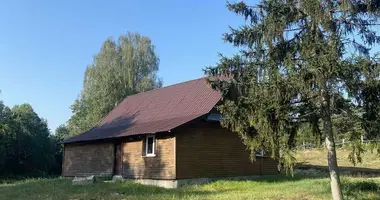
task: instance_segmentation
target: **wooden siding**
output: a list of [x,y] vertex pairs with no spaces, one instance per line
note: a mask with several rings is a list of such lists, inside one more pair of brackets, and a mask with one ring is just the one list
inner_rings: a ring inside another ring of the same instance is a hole
[[113,172],[114,153],[114,145],[111,143],[95,143],[91,144],[68,144],[64,145],[64,155],[62,169],[62,176],[85,176],[92,175],[107,176],[111,176]]
[[210,122],[200,121],[193,122],[173,130],[173,133],[162,133],[156,134],[156,140],[155,157],[147,157],[143,156],[143,141],[146,136],[138,136],[125,138],[117,141],[106,141],[88,144],[66,144],[64,147],[64,158],[62,168],[62,176],[112,175],[114,167],[114,143],[121,142],[122,158],[121,175],[126,178],[168,179],[167,180],[177,179],[198,178],[214,178],[238,176],[246,176],[277,173],[277,162],[267,157],[257,158],[257,161],[253,163],[249,160],[249,153],[245,148],[237,134],[221,128],[219,124]]
[[231,176],[246,176],[277,173],[277,165],[275,161],[267,157],[259,158],[254,162],[252,163],[249,158],[249,154],[238,135],[226,129],[224,129],[217,123],[213,122],[198,121],[200,122],[194,122],[175,130],[176,134],[176,179],[199,178],[230,177]]
[[271,174],[278,173],[278,162],[274,160],[267,157],[264,157],[262,160],[262,174]]
[[146,137],[141,137],[138,139],[130,141],[126,141],[122,143],[122,176],[125,178],[137,178],[160,179],[175,179],[175,137],[171,134],[156,134],[156,140],[155,157],[149,157],[143,156],[143,141]]

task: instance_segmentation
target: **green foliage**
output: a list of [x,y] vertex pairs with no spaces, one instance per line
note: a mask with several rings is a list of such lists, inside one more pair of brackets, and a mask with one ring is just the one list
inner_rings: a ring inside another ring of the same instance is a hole
[[55,152],[55,149],[51,139],[46,120],[40,118],[29,104],[16,105],[11,109],[7,107],[0,101],[0,176],[49,173],[56,164],[56,160],[54,156]]
[[54,136],[58,142],[61,142],[69,137],[69,130],[66,125],[63,124],[61,125],[56,128]]
[[104,42],[100,51],[94,58],[93,63],[87,67],[84,77],[83,88],[79,97],[74,103],[71,108],[73,114],[67,125],[71,135],[75,135],[84,132],[93,126],[123,100],[126,96],[160,87],[162,84],[161,80],[157,77],[157,72],[159,68],[159,60],[155,52],[155,48],[148,37],[141,36],[137,33],[129,33],[120,37],[116,43],[111,37]]
[[366,143],[366,148],[369,149],[370,152],[373,153],[377,153],[375,154],[380,155],[380,142],[378,141],[376,142],[371,142],[367,144]]
[[6,170],[6,165],[9,158],[9,155],[8,150],[12,140],[12,136],[9,131],[9,124],[11,116],[11,112],[9,108],[4,105],[2,101],[0,101],[0,173]]
[[302,124],[299,128],[297,132],[296,139],[295,137],[296,146],[313,147],[319,147],[322,145],[323,141],[322,141],[320,136],[319,135],[315,135],[315,132],[313,131],[313,127],[308,124]]
[[[378,100],[380,93],[378,58],[369,58],[369,46],[380,43],[380,38],[372,28],[379,19],[380,8],[378,1],[326,1],[304,0],[299,1],[263,0],[253,7],[242,2],[227,4],[228,9],[245,18],[246,24],[236,29],[231,28],[229,33],[224,35],[224,40],[240,49],[240,53],[230,58],[222,56],[218,64],[205,70],[213,87],[222,92],[223,102],[218,108],[223,116],[222,125],[238,133],[247,147],[251,150],[251,156],[254,160],[254,152],[264,148],[272,158],[278,159],[285,168],[292,170],[293,163],[292,154],[300,128],[308,127],[320,141],[325,140],[332,167],[336,169],[335,140],[337,136],[349,135],[349,140],[357,141],[363,132],[374,137],[379,137],[378,117],[380,105]],[[354,162],[360,162],[362,149],[359,143],[354,143],[350,158]],[[347,119],[345,128],[334,126],[336,118]],[[347,58],[347,50],[352,47],[358,54]],[[362,110],[359,114],[354,112]],[[334,133],[333,129],[339,131]]]
[[62,124],[56,128],[54,135],[51,136],[51,141],[53,146],[55,150],[53,151],[55,152],[54,156],[56,161],[56,166],[55,164],[51,171],[55,174],[61,174],[62,165],[64,148],[63,149],[63,144],[60,143],[64,141],[64,140],[70,137],[70,133],[69,130],[66,125]]

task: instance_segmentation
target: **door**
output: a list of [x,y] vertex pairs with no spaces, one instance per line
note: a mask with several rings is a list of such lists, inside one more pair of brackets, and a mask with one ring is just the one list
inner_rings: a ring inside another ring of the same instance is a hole
[[115,144],[115,152],[114,169],[114,175],[121,175],[121,168],[122,162],[121,163],[122,158],[121,160],[122,155],[121,150],[121,144],[119,143],[117,144]]

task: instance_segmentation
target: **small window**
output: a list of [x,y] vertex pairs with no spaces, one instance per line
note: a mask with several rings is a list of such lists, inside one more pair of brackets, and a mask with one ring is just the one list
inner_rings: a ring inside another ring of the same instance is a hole
[[264,155],[264,150],[260,150],[262,151],[256,152],[255,156],[256,154],[256,157],[263,157]]
[[148,156],[155,156],[155,136],[153,135],[151,135],[146,137],[145,146],[146,144],[145,151],[145,155]]
[[208,121],[220,121],[222,117],[221,114],[216,113],[212,113],[208,115],[206,119]]

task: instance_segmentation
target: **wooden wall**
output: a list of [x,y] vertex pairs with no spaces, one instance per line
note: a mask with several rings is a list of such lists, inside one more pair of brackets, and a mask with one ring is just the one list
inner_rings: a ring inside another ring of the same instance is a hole
[[114,153],[114,147],[113,143],[104,143],[81,144],[64,144],[64,153],[62,169],[62,176],[87,176],[91,175],[110,176],[113,174]]
[[143,142],[144,136],[140,137],[142,139],[138,139],[130,141],[126,141],[122,143],[122,176],[125,178],[136,178],[159,179],[175,179],[175,138],[172,134],[168,134],[162,133],[156,135],[156,149],[155,147],[156,157],[147,157],[143,155]]
[[218,123],[214,122],[198,121],[200,122],[194,122],[175,130],[176,134],[176,179],[201,178],[230,177],[235,176],[248,176],[266,174],[273,174],[277,173],[277,162],[267,157],[258,158],[255,162],[252,163],[249,158],[249,154],[238,135],[226,129],[223,129]]

